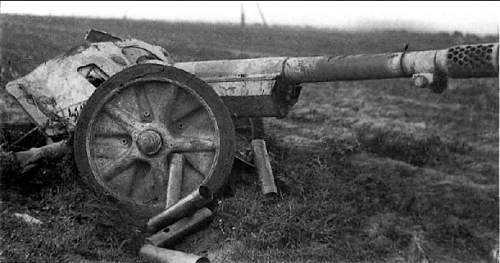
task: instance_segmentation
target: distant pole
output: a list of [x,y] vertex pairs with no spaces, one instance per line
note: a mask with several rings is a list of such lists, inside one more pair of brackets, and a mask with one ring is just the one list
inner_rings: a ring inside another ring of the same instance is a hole
[[256,2],[257,8],[263,23],[264,27],[267,27],[267,24],[263,13],[258,2]]
[[240,56],[243,54],[245,38],[245,15],[244,6],[242,2],[241,4],[240,12],[241,16],[240,26],[241,30],[240,41]]
[[241,9],[240,7],[241,13],[241,28],[244,28],[245,26],[245,16],[243,3],[241,3]]

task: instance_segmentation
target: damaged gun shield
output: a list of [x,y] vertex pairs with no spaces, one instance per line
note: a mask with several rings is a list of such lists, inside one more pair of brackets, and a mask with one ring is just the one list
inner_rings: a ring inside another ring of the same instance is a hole
[[149,244],[145,244],[140,250],[140,255],[145,259],[151,262],[158,263],[208,263],[210,262],[208,258],[186,253],[179,251],[172,250],[161,248]]
[[169,226],[161,230],[157,233],[147,238],[146,237],[147,242],[160,247],[165,247],[171,245],[173,242],[178,240],[208,221],[208,220],[212,215],[212,211],[205,207],[195,212],[193,215],[183,218]]
[[202,207],[213,199],[213,195],[209,188],[205,186],[200,186],[200,187],[171,206],[161,213],[150,219],[147,224],[147,228],[150,233],[154,233],[163,228],[169,225],[183,217]]

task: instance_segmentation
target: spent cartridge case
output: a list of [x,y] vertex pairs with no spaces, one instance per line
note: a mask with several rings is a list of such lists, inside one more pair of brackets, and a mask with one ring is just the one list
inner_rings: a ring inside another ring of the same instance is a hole
[[149,232],[153,233],[158,231],[166,226],[171,224],[179,219],[188,215],[194,211],[202,207],[213,199],[213,195],[209,188],[205,186],[200,186],[200,187],[171,206],[161,213],[150,219],[147,224],[147,228]]
[[212,215],[213,214],[211,210],[205,207],[200,209],[190,216],[185,217],[170,225],[164,228],[155,234],[145,239],[150,243],[155,246],[161,247],[165,247],[170,245],[174,242],[180,239],[190,233],[197,228],[207,222]]
[[266,146],[265,141],[261,139],[254,139],[251,143],[254,155],[254,159],[262,189],[262,193],[265,195],[270,195],[277,194],[277,188],[275,184],[274,177],[272,171],[270,162],[269,157]]
[[208,263],[210,262],[208,258],[192,254],[185,253],[180,251],[172,250],[161,248],[148,244],[146,244],[140,249],[139,253],[142,257],[150,262],[155,263]]

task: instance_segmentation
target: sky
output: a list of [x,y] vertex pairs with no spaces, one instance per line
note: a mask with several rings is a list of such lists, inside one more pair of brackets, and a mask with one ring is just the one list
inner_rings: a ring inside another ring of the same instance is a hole
[[327,2],[305,1],[194,1],[101,1],[87,2],[39,1],[0,1],[0,13],[10,13],[44,15],[83,16],[116,18],[147,19],[174,21],[215,22],[221,22],[240,23],[241,6],[243,6],[247,23],[262,23],[257,5],[261,10],[268,25],[288,25],[311,26],[344,29],[370,29],[374,27],[436,31],[459,31],[467,33],[486,34],[498,34],[500,21],[500,2],[451,2],[447,1],[437,2],[416,2],[412,1],[390,2]]

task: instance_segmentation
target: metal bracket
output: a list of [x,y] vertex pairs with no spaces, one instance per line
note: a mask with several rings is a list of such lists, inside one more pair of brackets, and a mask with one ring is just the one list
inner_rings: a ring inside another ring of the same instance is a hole
[[434,93],[442,93],[447,87],[448,79],[446,76],[436,73],[420,73],[416,74],[413,74],[412,79],[414,83],[414,85],[418,88],[427,88],[431,89]]
[[279,75],[278,77],[275,86],[273,89],[273,98],[278,108],[279,114],[278,118],[284,118],[288,113],[291,108],[298,100],[300,93],[302,87],[296,83],[292,83],[284,81]]

